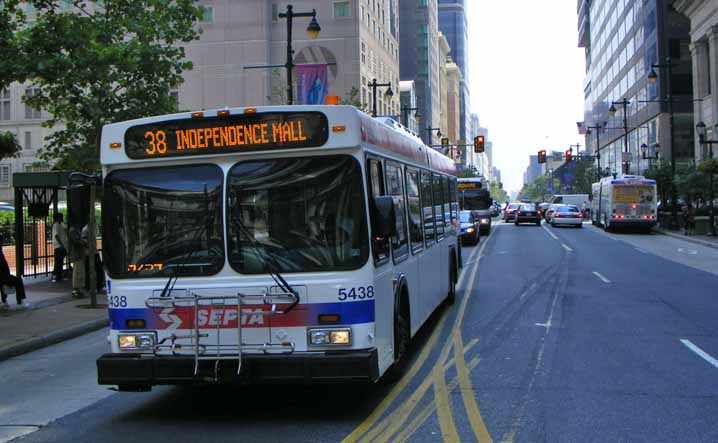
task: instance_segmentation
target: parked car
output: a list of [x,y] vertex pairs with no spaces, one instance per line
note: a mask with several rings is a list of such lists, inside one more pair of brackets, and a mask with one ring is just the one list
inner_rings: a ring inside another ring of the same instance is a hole
[[503,218],[504,222],[510,222],[514,220],[514,214],[516,210],[520,205],[519,203],[512,203],[507,206],[507,207],[504,211]]
[[517,227],[521,223],[534,223],[539,227],[541,223],[541,213],[537,206],[532,204],[521,204],[517,209],[515,213],[515,219],[514,223]]
[[577,206],[569,205],[557,205],[551,215],[550,223],[552,227],[561,226],[574,226],[582,229],[583,219],[583,215],[581,211]]
[[480,240],[480,222],[472,213],[472,211],[464,210],[466,211],[460,211],[459,215],[460,225],[460,238],[463,243],[474,245],[478,244]]

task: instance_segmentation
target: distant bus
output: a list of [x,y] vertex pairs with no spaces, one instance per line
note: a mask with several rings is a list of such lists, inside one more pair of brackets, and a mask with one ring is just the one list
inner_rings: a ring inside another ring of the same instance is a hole
[[480,233],[486,233],[490,232],[491,226],[491,206],[494,202],[491,198],[487,183],[483,178],[459,178],[457,185],[459,205],[462,210],[469,210],[475,213],[478,217],[480,221]]
[[591,214],[592,224],[601,226],[608,231],[618,226],[629,226],[649,230],[657,223],[657,191],[656,182],[642,176],[630,175],[625,175],[617,178],[607,177],[592,185]]
[[101,138],[101,161],[103,169],[103,256],[108,275],[109,333],[110,350],[97,360],[99,383],[128,391],[147,391],[154,385],[203,383],[376,381],[388,371],[395,375],[407,356],[409,341],[442,302],[453,302],[460,263],[457,227],[459,222],[454,161],[423,144],[416,136],[371,117],[350,106],[278,106],[177,113],[105,125]]

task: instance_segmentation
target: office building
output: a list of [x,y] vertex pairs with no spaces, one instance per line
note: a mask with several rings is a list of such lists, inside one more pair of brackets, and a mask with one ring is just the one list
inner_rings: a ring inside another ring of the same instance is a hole
[[459,130],[461,139],[467,141],[471,138],[470,113],[470,99],[468,47],[468,21],[466,15],[466,0],[438,0],[438,12],[439,30],[445,35],[449,45],[452,49],[451,54],[452,59],[459,67],[462,77],[460,88],[460,111]]
[[399,28],[408,31],[400,33],[400,74],[401,80],[414,80],[416,89],[422,124],[421,138],[428,144],[438,144],[440,140],[430,128],[439,128],[441,107],[439,77],[440,62],[439,58],[438,15],[437,0],[427,0],[420,2],[413,0],[399,0]]
[[400,122],[412,132],[418,135],[420,131],[420,127],[419,123],[421,119],[421,115],[417,113],[416,109],[418,109],[416,91],[413,81],[400,81],[401,120]]
[[[630,173],[640,173],[648,167],[651,160],[641,160],[640,146],[645,144],[658,153],[661,159],[670,161],[673,153],[676,162],[691,161],[694,150],[694,135],[688,19],[671,8],[672,0],[646,0],[639,2],[627,0],[578,0],[579,46],[585,48],[587,72],[584,85],[585,111],[584,119],[587,126],[603,125],[605,129],[600,134],[601,168],[605,171],[621,174],[626,163]],[[663,67],[657,68],[658,82],[650,83],[647,79],[653,65],[665,66],[668,57],[672,66],[671,90],[673,99],[672,126],[668,100],[668,70]],[[586,136],[586,145],[596,152],[597,137],[594,131]]]
[[[691,43],[694,110],[694,119],[695,123],[702,122],[706,125],[707,140],[718,140],[718,2],[705,0],[677,0],[672,4],[676,10],[690,19],[690,37]],[[695,158],[697,162],[707,158],[710,151],[709,147],[700,145],[696,136],[695,152]],[[713,156],[718,158],[718,146],[713,146]]]

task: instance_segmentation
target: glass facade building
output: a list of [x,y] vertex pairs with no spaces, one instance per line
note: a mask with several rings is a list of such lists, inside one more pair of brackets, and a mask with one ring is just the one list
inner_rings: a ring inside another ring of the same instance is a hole
[[[598,138],[595,127],[586,137],[586,146],[595,153],[600,139],[601,171],[621,174],[624,162],[628,163],[628,173],[640,173],[650,165],[650,160],[641,159],[640,145],[645,144],[663,160],[670,161],[672,152],[677,162],[693,159],[693,135],[691,69],[691,57],[689,49],[689,23],[687,18],[672,10],[669,0],[578,0],[579,46],[585,48],[587,69],[584,85],[584,119],[587,127],[603,126]],[[668,101],[668,62],[671,66],[670,90],[673,98],[672,114]],[[654,68],[659,77],[657,83],[650,83],[647,78],[654,64],[662,66]],[[624,120],[624,100],[628,101]],[[616,108],[615,114],[611,116],[610,107]],[[673,122],[671,131],[671,113]]]
[[460,139],[467,141],[471,139],[470,100],[469,74],[468,53],[468,22],[466,16],[466,0],[438,0],[439,24],[439,29],[445,36],[450,46],[451,50],[449,55],[454,62],[458,65],[462,75],[461,85],[460,116]]

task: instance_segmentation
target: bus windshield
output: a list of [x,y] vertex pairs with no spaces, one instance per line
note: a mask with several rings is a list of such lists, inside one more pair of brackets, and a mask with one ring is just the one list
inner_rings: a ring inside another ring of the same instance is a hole
[[488,210],[491,204],[490,192],[488,190],[481,188],[477,189],[467,189],[459,191],[459,198],[462,210]]
[[158,277],[165,275],[189,276],[210,275],[218,273],[224,262],[224,254],[222,228],[222,170],[214,165],[184,166],[119,170],[110,173],[104,181],[103,212],[103,255],[109,274],[115,278]]
[[369,248],[360,166],[356,160],[347,156],[296,158],[239,162],[229,171],[227,201],[229,262],[236,271],[248,274],[263,273],[269,270],[284,273],[357,269],[367,261]]

